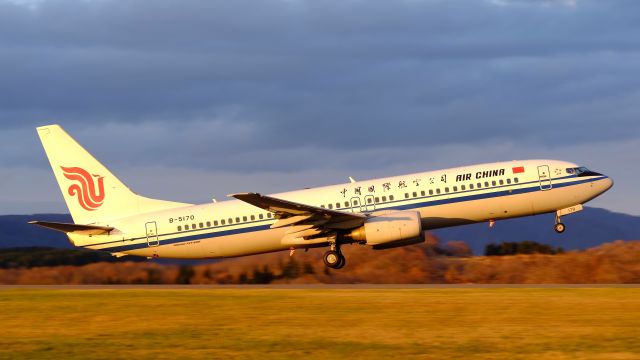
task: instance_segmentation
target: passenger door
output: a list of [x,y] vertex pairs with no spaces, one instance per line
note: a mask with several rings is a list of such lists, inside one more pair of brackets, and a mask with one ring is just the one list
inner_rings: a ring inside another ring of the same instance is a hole
[[539,181],[541,191],[542,190],[548,190],[552,188],[552,186],[549,167],[548,165],[542,165],[538,167]]

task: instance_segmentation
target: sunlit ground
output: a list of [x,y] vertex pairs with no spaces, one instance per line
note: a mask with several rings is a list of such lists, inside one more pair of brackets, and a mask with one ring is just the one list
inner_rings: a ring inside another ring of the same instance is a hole
[[0,359],[49,359],[198,359],[213,358],[236,359],[441,359],[451,358],[494,359],[640,359],[640,288],[546,289],[535,288],[429,289],[266,289],[166,290],[0,290]]

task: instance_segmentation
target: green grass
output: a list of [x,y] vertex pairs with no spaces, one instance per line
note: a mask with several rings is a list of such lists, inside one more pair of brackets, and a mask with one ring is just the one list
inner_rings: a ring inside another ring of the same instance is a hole
[[399,289],[254,289],[169,290],[0,290],[0,358],[13,359],[132,359],[291,359],[481,359],[640,359],[640,288],[610,288],[576,289],[567,288]]

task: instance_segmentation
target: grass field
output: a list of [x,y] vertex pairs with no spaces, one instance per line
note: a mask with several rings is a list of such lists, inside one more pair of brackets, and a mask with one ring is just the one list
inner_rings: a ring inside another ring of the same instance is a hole
[[0,359],[115,359],[239,359],[450,359],[640,359],[640,288],[549,288],[517,288],[353,289],[250,289],[191,290],[176,289],[132,290],[0,290]]

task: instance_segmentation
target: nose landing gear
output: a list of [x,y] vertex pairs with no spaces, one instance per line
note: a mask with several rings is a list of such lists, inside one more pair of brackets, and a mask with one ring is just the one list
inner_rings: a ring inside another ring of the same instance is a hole
[[563,233],[565,230],[565,226],[563,223],[559,222],[559,216],[556,220],[556,225],[555,223],[554,230],[558,233]]
[[557,210],[556,213],[554,230],[558,233],[563,233],[566,229],[565,225],[561,222],[561,217],[564,216],[583,210],[583,206],[580,204],[579,204],[566,208]]

